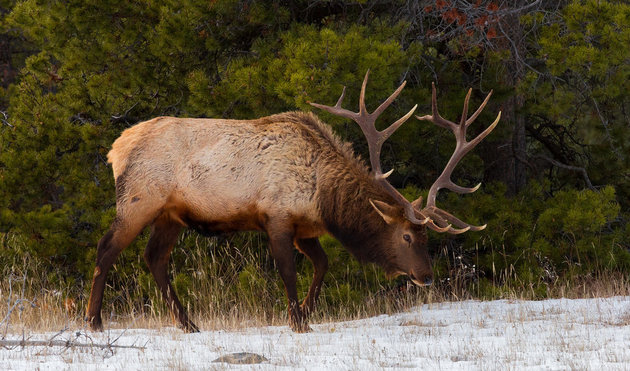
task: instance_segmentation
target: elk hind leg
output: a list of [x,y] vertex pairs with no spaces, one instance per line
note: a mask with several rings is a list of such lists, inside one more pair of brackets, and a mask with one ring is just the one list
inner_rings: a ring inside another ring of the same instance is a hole
[[153,224],[150,237],[144,255],[145,260],[161,292],[163,297],[170,309],[173,316],[179,323],[182,328],[189,332],[199,332],[198,328],[189,318],[184,308],[178,298],[174,290],[168,275],[168,268],[169,258],[180,231],[181,226],[164,215],[157,219]]
[[92,330],[99,331],[103,329],[101,314],[102,303],[107,274],[113,264],[118,256],[133,240],[142,230],[146,224],[141,222],[128,223],[117,217],[112,224],[109,231],[100,239],[97,248],[97,255],[90,296],[87,309],[86,319],[89,323]]

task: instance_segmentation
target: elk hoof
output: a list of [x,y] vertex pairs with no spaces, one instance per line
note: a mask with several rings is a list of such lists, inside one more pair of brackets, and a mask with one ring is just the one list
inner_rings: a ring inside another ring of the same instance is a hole
[[192,322],[188,322],[187,324],[183,326],[184,331],[188,333],[196,333],[200,332],[199,328],[193,323]]
[[289,325],[292,330],[297,333],[304,333],[312,331],[308,324],[308,317],[307,312],[303,311],[302,306],[295,305],[289,308]]
[[101,318],[97,317],[92,317],[91,319],[87,317],[86,316],[85,321],[89,323],[89,326],[92,331],[97,332],[102,332],[103,330],[103,326]]
[[293,332],[300,333],[306,333],[311,332],[313,331],[307,323],[304,323],[300,324],[295,324],[291,325],[291,328]]
[[297,333],[305,333],[310,332],[313,330],[309,327],[308,322],[305,318],[301,318],[300,320],[290,320],[290,326],[292,330],[293,331]]

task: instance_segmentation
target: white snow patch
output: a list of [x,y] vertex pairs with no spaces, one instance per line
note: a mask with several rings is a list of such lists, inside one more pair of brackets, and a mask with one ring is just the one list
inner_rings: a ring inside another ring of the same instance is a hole
[[[409,369],[444,370],[499,369],[535,369],[556,370],[577,369],[626,370],[630,368],[630,297],[568,300],[562,299],[538,301],[471,301],[439,303],[420,306],[408,312],[353,321],[311,325],[313,332],[306,334],[295,334],[286,326],[250,328],[235,332],[219,331],[205,331],[189,335],[176,328],[112,330],[104,333],[84,333],[76,340],[83,342],[106,343],[122,334],[115,344],[145,346],[145,350],[133,349],[102,350],[93,348],[33,347],[0,348],[0,369],[5,370],[86,370],[125,370],[172,369],[180,370],[245,369],[275,370],[279,369],[330,370]],[[270,361],[255,365],[235,365],[211,362],[222,355],[249,351],[263,356]],[[46,340],[52,338],[53,332],[28,335],[29,340]],[[67,332],[55,339],[75,339],[76,333]]]

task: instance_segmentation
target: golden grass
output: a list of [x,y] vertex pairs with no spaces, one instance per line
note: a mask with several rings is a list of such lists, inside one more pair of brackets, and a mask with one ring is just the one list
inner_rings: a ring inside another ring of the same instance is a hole
[[[208,248],[203,246],[186,253],[186,268],[180,268],[171,263],[171,275],[186,282],[187,291],[177,290],[193,321],[203,330],[237,330],[250,327],[287,324],[286,299],[282,285],[269,269],[254,268],[254,280],[245,282],[239,274],[247,267],[269,266],[271,259],[265,251],[254,247],[262,242],[251,238],[245,244],[252,244],[237,251],[228,243],[218,247],[240,255],[235,259],[218,259],[216,254],[207,254]],[[365,298],[345,301],[325,296],[357,286],[365,288],[364,277],[359,277],[353,282],[346,282],[332,274],[327,275],[325,284],[330,290],[323,290],[316,310],[311,317],[311,323],[322,323],[356,319],[399,312],[420,304],[473,299],[535,299],[541,296],[524,285],[498,288],[493,296],[480,295],[480,289],[475,283],[479,277],[471,277],[470,271],[462,272],[452,268],[450,275],[430,287],[421,288],[398,281],[379,290],[362,290],[368,294]],[[58,331],[64,328],[85,328],[83,317],[89,293],[89,282],[83,283],[83,287],[50,288],[44,270],[35,263],[24,260],[9,267],[3,267],[0,283],[0,336],[28,331]],[[116,277],[115,287],[106,287],[102,316],[106,328],[158,328],[175,325],[152,278],[139,272],[132,277],[125,277],[114,266],[109,278]],[[630,279],[622,273],[605,272],[595,276],[561,280],[547,284],[546,297],[582,298],[620,296],[630,295]],[[362,274],[367,275],[376,268],[368,266]]]
[[[51,291],[38,289],[33,281],[14,275],[12,279],[0,282],[0,321],[0,337],[5,334],[14,334],[33,331],[37,332],[58,331],[64,328],[76,329],[86,327],[83,319],[85,302],[66,294],[73,290],[59,291],[55,290]],[[350,304],[344,307],[331,308],[323,301],[311,318],[311,323],[323,323],[358,319],[383,314],[396,313],[424,303],[433,303],[455,299],[475,299],[473,293],[465,292],[460,288],[459,292],[445,291],[454,289],[445,284],[427,288],[404,287],[389,291],[375,293],[360,304]],[[205,311],[195,310],[191,311],[191,318],[204,330],[240,330],[245,328],[272,325],[285,326],[287,322],[285,310],[269,305],[257,307],[245,298],[239,301],[231,301],[228,297],[227,302],[204,303]],[[106,328],[160,328],[176,325],[160,297],[144,305],[143,309],[138,310],[137,303],[119,301],[104,305],[103,318]],[[630,283],[627,277],[621,274],[612,274],[549,286],[549,297],[582,298],[620,296],[630,295]],[[526,290],[522,293],[513,288],[504,299],[530,299]],[[194,296],[200,301],[205,297],[216,297],[216,293],[206,292],[196,292]],[[285,303],[286,297],[267,298]],[[203,288],[210,291],[210,285]]]

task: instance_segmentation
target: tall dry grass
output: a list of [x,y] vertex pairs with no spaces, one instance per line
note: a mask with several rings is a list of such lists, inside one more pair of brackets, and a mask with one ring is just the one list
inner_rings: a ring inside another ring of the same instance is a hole
[[[273,264],[267,251],[257,247],[264,244],[259,235],[252,235],[238,241],[239,249],[230,240],[198,239],[198,248],[186,250],[178,257],[184,264],[170,264],[176,288],[193,319],[203,330],[230,330],[269,325],[287,325],[286,300],[283,287],[274,269],[258,269]],[[85,328],[84,316],[89,290],[89,282],[79,286],[51,288],[47,278],[48,274],[35,260],[25,258],[3,268],[0,284],[0,338],[6,335],[34,331],[58,331],[64,328]],[[325,296],[336,290],[324,290],[316,311],[312,314],[311,323],[317,323],[356,319],[402,311],[420,304],[481,298],[475,283],[474,271],[467,266],[449,268],[449,275],[430,287],[419,288],[400,280],[372,291],[359,301],[340,302]],[[106,328],[158,328],[175,324],[151,276],[144,272],[125,273],[115,266],[109,274],[117,278],[116,288],[107,287],[102,315]],[[579,298],[630,295],[630,280],[625,274],[614,272],[602,272],[593,276],[570,279],[558,279],[548,283],[547,293],[549,297]],[[511,299],[532,299],[538,296],[526,287],[514,285],[498,289],[494,298]],[[341,290],[361,284],[361,278],[349,283],[330,273],[325,280],[325,286]],[[242,272],[246,269],[255,269],[253,282],[243,282]],[[226,260],[216,253],[218,249],[234,258]],[[369,266],[366,271],[378,269]],[[510,272],[499,272],[507,276]]]

